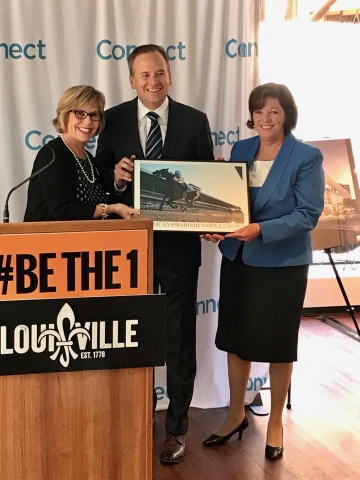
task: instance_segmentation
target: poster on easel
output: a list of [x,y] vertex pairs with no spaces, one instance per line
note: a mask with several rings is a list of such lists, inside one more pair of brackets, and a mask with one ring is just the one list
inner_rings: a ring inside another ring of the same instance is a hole
[[347,139],[326,139],[306,142],[320,149],[324,157],[323,165],[325,174],[325,186],[324,209],[317,226],[312,233],[313,250],[325,250],[326,248],[345,247],[360,243],[360,193],[358,179],[356,171],[351,141],[348,137]]

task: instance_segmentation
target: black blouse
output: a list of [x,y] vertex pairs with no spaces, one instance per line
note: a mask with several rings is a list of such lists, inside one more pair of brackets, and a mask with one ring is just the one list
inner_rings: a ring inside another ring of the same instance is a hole
[[92,179],[91,169],[87,160],[79,160],[86,174],[82,170],[72,153],[66,146],[60,136],[44,145],[38,153],[35,159],[32,174],[51,162],[53,148],[55,155],[55,162],[29,182],[27,203],[24,221],[81,220],[92,219],[95,211],[96,205],[107,202],[107,193],[100,182],[98,173],[92,155],[87,151],[89,158],[92,163],[95,179],[94,183],[90,183],[86,177]]

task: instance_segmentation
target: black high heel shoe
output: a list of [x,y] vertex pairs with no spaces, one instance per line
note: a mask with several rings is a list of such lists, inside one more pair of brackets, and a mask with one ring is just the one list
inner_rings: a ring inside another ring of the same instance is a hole
[[[265,457],[271,460],[276,460],[282,458],[284,449],[283,446],[283,439],[282,441],[282,445],[277,447],[273,447],[267,444],[266,443],[265,453]],[[282,439],[283,437],[283,431],[282,433]]]
[[247,416],[245,415],[244,419],[242,421],[239,426],[230,433],[228,435],[222,436],[215,434],[210,435],[207,439],[202,442],[202,443],[205,447],[225,445],[234,434],[238,433],[238,437],[240,441],[241,440],[243,431],[248,427],[249,423]]

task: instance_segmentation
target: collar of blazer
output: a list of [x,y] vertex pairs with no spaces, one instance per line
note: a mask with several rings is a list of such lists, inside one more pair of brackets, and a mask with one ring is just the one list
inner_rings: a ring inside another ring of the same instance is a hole
[[[293,149],[297,141],[295,137],[290,132],[286,137],[276,157],[273,165],[263,185],[258,194],[254,203],[253,210],[257,212],[265,205],[277,187],[282,177],[284,171],[290,160]],[[249,166],[251,166],[254,160],[260,141],[260,137],[256,137],[254,143],[249,150]]]
[[[175,101],[169,96],[169,108],[167,128],[166,135],[163,147],[162,154],[162,158],[165,159],[177,158],[176,153],[176,146],[178,142],[181,137],[183,125],[187,118],[186,114],[186,110],[185,106]],[[184,139],[185,141],[188,139]]]
[[[122,145],[122,154],[125,151],[128,156],[134,155],[138,158],[145,158],[145,155],[142,149],[139,133],[137,110],[137,96],[135,98],[127,102],[118,105],[114,110],[114,116],[111,123],[113,131],[114,141]],[[121,136],[118,132],[119,128],[121,131]]]

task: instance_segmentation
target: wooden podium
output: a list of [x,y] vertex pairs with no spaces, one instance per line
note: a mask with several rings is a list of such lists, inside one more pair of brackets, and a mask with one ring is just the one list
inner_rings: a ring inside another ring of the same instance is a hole
[[[102,350],[95,339],[95,350],[77,353],[75,371],[68,371],[59,362],[60,355],[54,360],[48,360],[49,353],[38,354],[59,371],[43,373],[29,373],[34,364],[25,355],[36,355],[29,346],[34,345],[40,350],[41,342],[32,340],[30,327],[23,315],[12,339],[1,320],[0,342],[1,346],[0,363],[15,356],[16,374],[2,372],[0,378],[0,410],[1,414],[0,445],[0,478],[12,480],[152,480],[152,409],[153,365],[133,368],[96,367],[97,356],[113,355],[114,362],[135,348],[112,350],[113,344],[100,340],[108,350]],[[84,302],[98,300],[102,304],[102,297],[114,297],[152,293],[153,281],[152,258],[152,221],[140,216],[132,221],[123,220],[23,223],[1,224],[0,229],[0,308],[7,313],[7,304],[16,310],[29,303],[27,310],[35,318],[32,306],[37,305],[23,300],[42,300],[41,305],[54,299],[63,303],[76,298]],[[100,277],[91,266],[84,281],[84,266],[81,262],[87,258],[99,260]],[[54,336],[42,327],[44,342],[55,350]],[[135,331],[127,330],[127,341],[132,346],[130,335],[135,335]],[[59,348],[69,348],[70,342],[58,342]],[[69,356],[69,368],[75,361]],[[32,258],[37,263],[30,268]],[[48,320],[41,318],[40,322],[45,324]],[[105,250],[112,253],[101,255]]]

